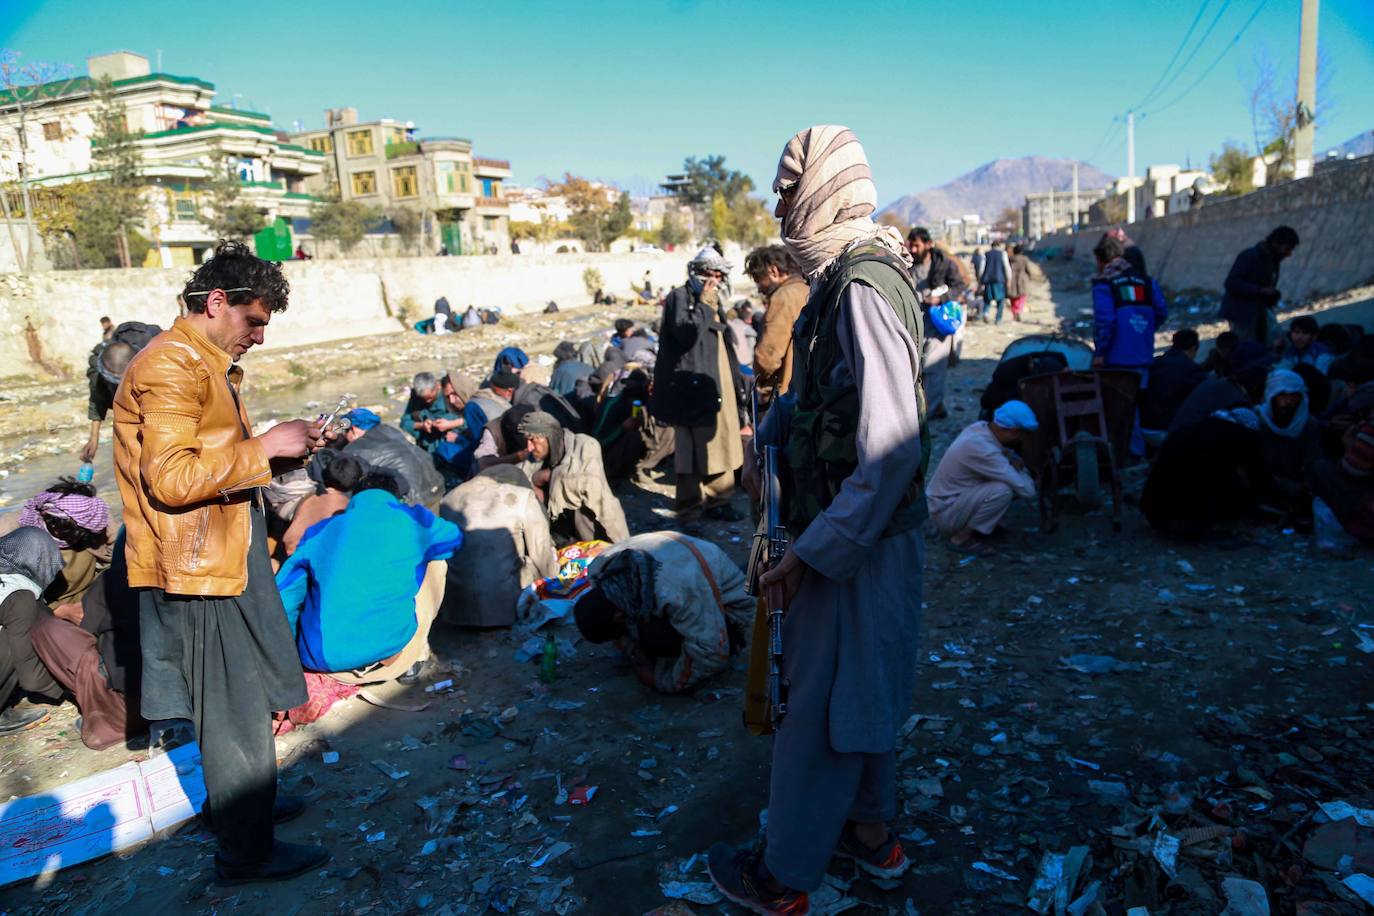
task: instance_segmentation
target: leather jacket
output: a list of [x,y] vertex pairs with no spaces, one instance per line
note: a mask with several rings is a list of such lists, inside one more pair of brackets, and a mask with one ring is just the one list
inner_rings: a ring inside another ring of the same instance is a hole
[[241,594],[247,585],[247,556],[251,538],[250,503],[259,488],[269,485],[273,473],[263,445],[255,438],[237,391],[243,375],[227,353],[209,341],[186,320],[178,318],[170,329],[158,335],[130,363],[114,400],[115,466],[127,535],[129,587],[157,587],[176,595],[231,597]]

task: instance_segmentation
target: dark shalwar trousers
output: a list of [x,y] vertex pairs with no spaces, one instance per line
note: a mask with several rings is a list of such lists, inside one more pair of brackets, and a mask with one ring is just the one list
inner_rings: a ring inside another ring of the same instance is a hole
[[141,594],[140,617],[143,663],[142,715],[150,722],[171,719],[191,719],[201,749],[207,796],[202,817],[219,839],[219,859],[228,864],[250,864],[264,860],[273,851],[273,816],[277,772],[270,714],[304,704],[308,700],[302,670],[267,554],[266,528],[261,510],[252,507],[252,536],[247,560],[248,584],[240,596],[207,598],[172,595],[160,589],[144,589]]

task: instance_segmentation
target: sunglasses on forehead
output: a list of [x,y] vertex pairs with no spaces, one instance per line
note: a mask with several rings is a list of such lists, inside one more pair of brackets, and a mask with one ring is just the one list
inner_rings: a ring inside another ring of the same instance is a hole
[[[238,287],[240,288],[221,289],[220,291],[226,294],[238,292],[251,292],[254,288],[246,287]],[[211,289],[212,290],[194,291],[184,293],[186,297],[203,296],[207,296],[215,290]]]

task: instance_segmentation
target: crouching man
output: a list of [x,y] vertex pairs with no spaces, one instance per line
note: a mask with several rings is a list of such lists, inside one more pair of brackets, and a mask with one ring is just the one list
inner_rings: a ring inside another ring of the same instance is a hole
[[1034,498],[1037,486],[1012,448],[1020,443],[1026,434],[1039,428],[1036,418],[1028,404],[1012,399],[999,407],[990,422],[978,421],[965,428],[946,452],[931,479],[927,496],[932,522],[957,550],[974,554],[987,554],[991,549],[983,540],[997,529],[1014,497]]
[[463,544],[458,527],[421,507],[404,505],[397,496],[394,476],[373,473],[363,479],[344,512],[313,525],[276,575],[287,617],[303,667],[351,685],[374,683],[417,674],[429,656],[429,632],[443,598],[448,558]]
[[574,608],[575,621],[583,637],[597,644],[616,640],[635,665],[636,675],[645,684],[667,694],[686,691],[727,668],[732,654],[743,649],[754,614],[755,601],[745,593],[745,577],[731,559],[712,543],[671,532],[638,534],[597,556],[587,571],[592,586],[579,597]]

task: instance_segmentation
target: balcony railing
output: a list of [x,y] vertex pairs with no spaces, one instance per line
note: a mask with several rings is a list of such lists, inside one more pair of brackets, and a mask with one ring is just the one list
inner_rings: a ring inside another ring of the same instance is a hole
[[475,207],[500,208],[508,208],[508,201],[503,197],[492,197],[477,195],[474,202]]
[[480,157],[473,157],[472,161],[475,168],[485,167],[495,169],[510,170],[510,161]]

